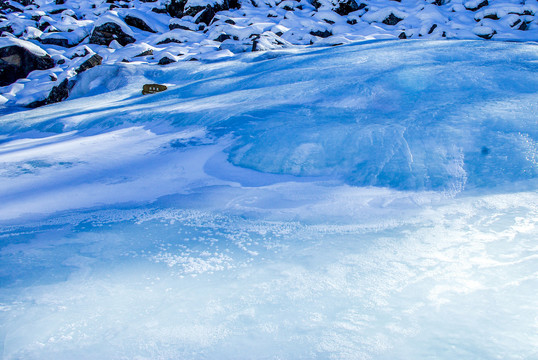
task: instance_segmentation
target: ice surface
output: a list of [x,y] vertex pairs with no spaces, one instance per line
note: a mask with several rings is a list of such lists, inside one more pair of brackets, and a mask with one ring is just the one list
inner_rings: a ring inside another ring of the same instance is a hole
[[[83,72],[70,100],[34,110],[6,109],[0,121],[0,352],[4,359],[425,359],[532,359],[538,352],[538,306],[535,299],[538,282],[537,103],[538,48],[530,43],[440,42],[381,42],[314,50],[291,50],[243,55],[228,61],[178,63],[162,69],[137,64],[105,65]],[[142,97],[141,86],[149,82],[166,83],[168,91]]]

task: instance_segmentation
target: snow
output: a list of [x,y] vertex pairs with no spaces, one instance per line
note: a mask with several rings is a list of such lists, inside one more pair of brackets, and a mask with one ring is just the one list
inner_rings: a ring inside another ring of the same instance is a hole
[[22,47],[37,56],[44,56],[48,53],[38,46],[28,41],[27,41],[12,37],[2,37],[0,40],[0,48],[12,46],[17,46]]
[[[537,77],[538,49],[534,43],[446,41],[374,41],[328,48],[289,48],[201,61],[184,61],[160,67],[142,63],[108,63],[81,73],[69,100],[32,110],[4,106],[0,126],[0,352],[4,359],[240,359],[420,359],[532,358],[538,351],[537,265],[538,173]],[[165,83],[169,90],[151,95],[140,95],[145,83]]]
[[[459,0],[430,2],[422,0],[366,0],[357,2],[358,10],[340,16],[340,6],[346,2],[320,0],[316,1],[241,1],[239,9],[217,11],[210,24],[196,23],[198,16],[171,17],[166,11],[167,1],[94,1],[70,0],[58,5],[53,1],[39,1],[25,7],[15,2],[9,3],[20,8],[22,12],[6,10],[0,21],[3,38],[14,36],[29,42],[54,56],[59,72],[65,72],[59,78],[69,78],[71,68],[70,47],[90,46],[92,51],[103,57],[103,64],[113,64],[125,61],[159,66],[160,52],[172,54],[177,61],[197,60],[210,62],[244,52],[273,50],[282,48],[323,47],[375,40],[402,39],[456,39],[537,42],[538,28],[534,15],[538,13],[538,5],[532,1],[522,2],[518,0],[469,1]],[[14,97],[11,88],[0,87],[0,96],[5,100],[5,106],[25,106],[34,101],[46,99],[55,84],[49,81],[48,86],[42,86],[48,73],[29,82],[19,81],[21,88]],[[118,24],[125,33],[137,40],[122,47],[116,40],[110,46],[89,44],[91,34],[96,27],[108,22]],[[186,9],[190,7],[223,6],[223,0],[191,0],[185,3]],[[144,22],[154,33],[130,26],[124,21],[129,15]],[[156,50],[154,56],[135,57],[141,44]],[[225,41],[216,41],[222,35],[230,36]],[[167,38],[181,42],[181,47],[175,42],[166,42]]]

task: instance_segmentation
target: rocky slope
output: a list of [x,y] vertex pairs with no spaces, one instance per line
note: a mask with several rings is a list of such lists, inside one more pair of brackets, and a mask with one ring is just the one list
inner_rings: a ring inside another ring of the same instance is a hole
[[0,103],[4,106],[21,106],[36,107],[65,99],[80,73],[102,64],[129,63],[147,63],[164,66],[179,61],[215,61],[249,51],[260,51],[297,46],[328,46],[375,39],[480,39],[508,41],[538,41],[538,25],[535,15],[538,11],[538,0],[308,0],[107,0],[0,0]]

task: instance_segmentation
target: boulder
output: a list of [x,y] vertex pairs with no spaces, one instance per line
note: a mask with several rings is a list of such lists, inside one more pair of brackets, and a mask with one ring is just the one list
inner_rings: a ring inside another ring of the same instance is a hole
[[340,2],[337,7],[333,9],[335,12],[342,16],[348,15],[350,13],[355,11],[360,10],[360,8],[358,4],[357,4],[355,0],[348,0],[344,2]]
[[23,46],[15,45],[0,47],[0,86],[4,86],[12,84],[18,79],[27,77],[29,73],[35,70],[44,70],[49,69],[55,66],[53,59],[43,51],[44,54],[37,54],[34,52]]
[[325,31],[316,30],[318,31],[311,31],[310,33],[311,35],[323,38],[326,38],[332,36],[332,32],[328,30],[323,30]]
[[74,81],[69,81],[68,79],[64,79],[59,85],[53,87],[50,92],[47,98],[43,100],[34,101],[27,106],[30,108],[34,108],[49,104],[56,103],[64,100],[68,98],[70,91],[74,85]]
[[392,13],[390,13],[382,22],[383,24],[390,25],[395,25],[399,22],[403,20],[403,19],[398,17]]
[[122,46],[135,42],[136,40],[135,38],[127,34],[123,31],[121,26],[114,22],[107,22],[99,26],[95,27],[90,38],[89,42],[93,44],[104,45],[108,46],[113,40],[117,40]]
[[472,11],[476,11],[482,8],[483,7],[490,5],[489,4],[488,0],[484,0],[480,2],[477,0],[471,0],[473,1],[466,2],[464,5],[466,9]]
[[96,66],[101,65],[103,59],[100,55],[96,54],[95,54],[91,56],[86,60],[75,70],[77,74],[79,74],[87,70]]
[[138,17],[129,14],[125,16],[124,20],[127,25],[137,28],[141,30],[146,31],[153,33],[157,32],[151,28],[146,22]]
[[158,65],[167,65],[176,62],[176,60],[166,56],[164,56],[158,61]]
[[166,6],[167,11],[170,16],[178,18],[182,18],[184,16],[197,16],[195,21],[197,24],[202,23],[209,25],[217,12],[227,10],[240,8],[240,4],[238,0],[226,0],[213,4],[209,4],[206,6],[194,5],[196,6],[189,6],[187,0],[171,0]]
[[60,37],[44,37],[40,39],[39,39],[42,44],[53,45],[64,47],[66,47],[66,48],[70,46],[69,43],[68,39]]

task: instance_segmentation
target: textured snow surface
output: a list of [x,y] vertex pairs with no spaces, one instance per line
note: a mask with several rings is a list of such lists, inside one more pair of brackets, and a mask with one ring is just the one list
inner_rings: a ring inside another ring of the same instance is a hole
[[[472,41],[406,42],[389,41],[321,49],[268,51],[212,63],[182,62],[162,68],[138,64],[105,65],[83,72],[70,100],[33,110],[6,108],[0,122],[0,349],[4,359],[466,359],[532,359],[538,355],[538,242],[537,160],[538,48],[533,44]],[[140,94],[142,83],[167,83],[168,91],[144,97]]]

